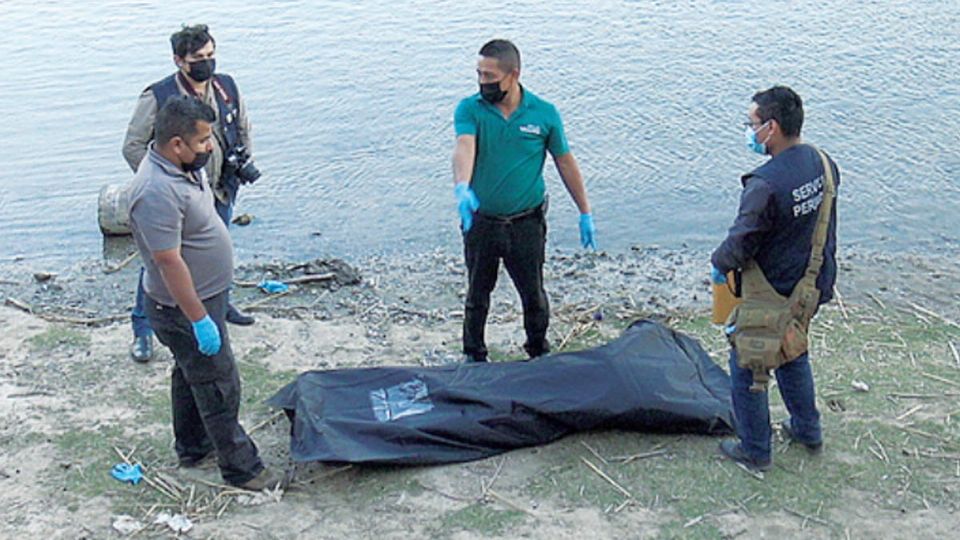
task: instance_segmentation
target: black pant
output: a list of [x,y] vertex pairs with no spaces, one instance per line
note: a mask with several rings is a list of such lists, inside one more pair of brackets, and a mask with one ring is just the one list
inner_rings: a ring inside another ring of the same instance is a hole
[[238,485],[250,480],[264,469],[255,445],[238,422],[241,388],[240,379],[233,356],[225,323],[228,296],[225,291],[203,302],[208,313],[220,330],[222,345],[220,350],[214,357],[201,354],[190,322],[178,307],[169,307],[158,304],[148,295],[145,300],[146,314],[159,341],[172,350],[175,361],[171,384],[171,398],[176,451],[181,462],[187,463],[199,460],[212,450],[216,450],[222,477],[227,483]]
[[468,288],[463,329],[463,352],[479,360],[486,359],[488,352],[485,344],[484,333],[490,302],[490,295],[496,284],[501,258],[520,296],[523,308],[525,330],[527,338],[524,349],[531,358],[550,352],[546,336],[549,320],[549,309],[547,297],[543,287],[543,271],[546,231],[545,205],[532,211],[510,218],[498,218],[476,214],[472,228],[464,235],[465,257],[468,273]]

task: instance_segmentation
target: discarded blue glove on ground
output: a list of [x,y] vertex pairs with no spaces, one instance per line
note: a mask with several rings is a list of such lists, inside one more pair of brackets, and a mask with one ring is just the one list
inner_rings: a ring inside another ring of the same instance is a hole
[[717,268],[714,266],[711,271],[711,279],[714,284],[727,284],[727,276]]
[[596,249],[595,234],[595,228],[592,215],[588,213],[580,215],[579,230],[580,228],[580,239],[582,247]]
[[137,485],[143,477],[142,469],[140,464],[131,465],[127,463],[121,463],[114,466],[111,471],[111,476],[122,482],[128,482],[134,485]]
[[282,282],[274,280],[263,280],[258,284],[258,288],[259,288],[265,292],[272,294],[287,292],[289,290],[289,286]]
[[467,182],[458,182],[455,187],[454,193],[457,200],[458,210],[461,218],[463,233],[468,232],[472,226],[473,218],[473,213],[479,209],[479,201]]
[[221,345],[221,337],[219,329],[209,315],[207,315],[198,321],[192,323],[193,330],[200,352],[205,355],[210,356],[216,355],[220,351]]

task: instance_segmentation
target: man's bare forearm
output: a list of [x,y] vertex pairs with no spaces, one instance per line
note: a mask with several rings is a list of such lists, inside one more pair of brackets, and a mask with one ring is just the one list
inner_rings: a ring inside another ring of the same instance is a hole
[[587,214],[591,213],[591,209],[582,175],[577,162],[572,153],[568,152],[567,154],[555,159],[556,166],[563,182],[568,192],[577,206],[581,214]]
[[476,150],[474,137],[462,136],[457,139],[456,146],[454,151],[453,162],[454,183],[461,182],[470,182],[472,179],[472,175],[474,167]]

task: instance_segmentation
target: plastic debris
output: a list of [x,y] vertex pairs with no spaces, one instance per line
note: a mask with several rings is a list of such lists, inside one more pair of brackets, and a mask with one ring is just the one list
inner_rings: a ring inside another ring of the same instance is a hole
[[857,391],[862,392],[869,392],[869,386],[867,383],[857,380],[853,380],[851,383],[852,388]]
[[193,525],[192,521],[183,514],[178,514],[172,515],[166,512],[160,512],[154,521],[155,524],[167,525],[170,529],[179,534],[187,532],[192,529]]
[[137,485],[143,477],[143,472],[140,464],[132,465],[125,463],[121,463],[114,466],[111,471],[112,476],[119,481],[124,482],[129,482],[130,484]]
[[262,280],[258,285],[259,288],[265,292],[272,294],[287,292],[289,290],[289,286],[281,281],[271,280]]
[[115,517],[112,523],[112,528],[122,535],[132,535],[144,529],[145,525],[129,515],[120,515]]

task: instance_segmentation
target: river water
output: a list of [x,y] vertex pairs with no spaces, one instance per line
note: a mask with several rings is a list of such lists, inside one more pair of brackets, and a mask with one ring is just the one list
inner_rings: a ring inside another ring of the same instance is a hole
[[[889,251],[954,253],[960,243],[958,52],[960,48],[960,5],[955,1],[808,1],[458,2],[438,0],[299,3],[279,0],[198,2],[0,0],[0,262],[19,260],[54,266],[101,255],[103,243],[96,221],[97,192],[103,184],[129,181],[131,174],[119,152],[138,93],[173,70],[168,37],[182,23],[206,22],[217,40],[218,69],[236,77],[253,121],[257,163],[265,176],[242,192],[237,211],[255,215],[253,226],[232,229],[240,259],[368,255],[461,249],[451,188],[452,114],[458,100],[476,91],[475,60],[480,44],[493,37],[512,38],[522,50],[524,86],[559,106],[573,150],[586,176],[602,249],[623,250],[639,243],[704,248],[720,241],[736,210],[740,175],[763,161],[744,147],[740,125],[753,92],[777,83],[791,85],[806,100],[805,138],[829,151],[842,168],[840,244]],[[549,161],[545,172],[551,193],[550,244],[571,250],[577,246],[576,211]]]

